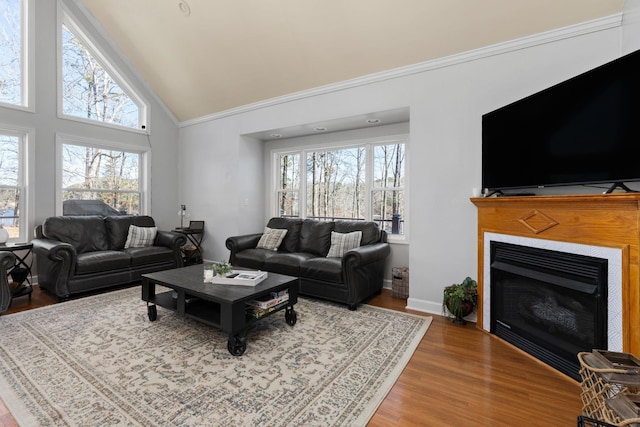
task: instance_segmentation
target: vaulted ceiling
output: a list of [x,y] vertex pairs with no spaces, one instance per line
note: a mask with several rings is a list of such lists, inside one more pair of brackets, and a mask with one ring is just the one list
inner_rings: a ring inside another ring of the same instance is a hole
[[289,0],[79,0],[179,121],[187,121],[256,102],[426,61],[622,12],[623,0]]

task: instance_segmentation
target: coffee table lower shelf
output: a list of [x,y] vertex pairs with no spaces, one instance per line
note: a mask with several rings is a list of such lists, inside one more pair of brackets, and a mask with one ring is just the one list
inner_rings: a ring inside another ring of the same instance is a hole
[[206,300],[191,295],[181,290],[173,290],[156,294],[153,289],[155,284],[143,278],[143,298],[147,303],[147,313],[150,321],[155,321],[157,317],[157,306],[173,311],[181,315],[218,328],[229,334],[227,346],[229,352],[235,356],[241,356],[246,351],[247,343],[246,333],[249,326],[253,323],[285,309],[285,320],[291,327],[297,323],[297,314],[293,307],[297,301],[297,292],[293,292],[289,300],[276,306],[270,311],[258,318],[246,313],[247,304],[243,302],[236,304],[225,304]]

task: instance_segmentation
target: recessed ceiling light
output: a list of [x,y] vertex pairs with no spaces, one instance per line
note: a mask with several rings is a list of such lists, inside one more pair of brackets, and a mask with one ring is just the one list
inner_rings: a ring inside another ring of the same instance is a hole
[[327,128],[325,127],[315,127],[314,130],[319,132],[323,132],[327,130]]
[[375,124],[380,123],[380,120],[378,119],[368,119],[367,118],[366,123],[371,124]]
[[269,135],[272,137],[275,138],[281,138],[282,136],[282,134],[276,133],[274,133]]

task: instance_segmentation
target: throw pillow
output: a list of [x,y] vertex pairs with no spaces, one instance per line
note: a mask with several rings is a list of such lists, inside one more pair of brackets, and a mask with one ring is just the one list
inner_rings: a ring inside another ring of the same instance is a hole
[[153,246],[157,232],[157,227],[139,227],[134,225],[130,225],[126,242],[124,248],[129,248],[142,247]]
[[266,249],[268,250],[277,251],[284,238],[287,233],[288,229],[272,229],[266,226],[264,232],[259,241],[256,248]]
[[331,232],[331,246],[327,255],[327,257],[341,257],[347,252],[352,249],[359,247],[360,245],[362,234],[361,230],[348,233],[343,233]]

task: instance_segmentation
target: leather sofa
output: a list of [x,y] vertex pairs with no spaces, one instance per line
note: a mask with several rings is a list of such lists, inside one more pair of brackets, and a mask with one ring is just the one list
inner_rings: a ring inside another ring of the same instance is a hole
[[[273,230],[288,230],[276,250],[258,247],[264,233],[259,233],[230,237],[226,240],[226,246],[230,251],[230,263],[235,266],[289,275],[299,277],[300,283],[300,294],[347,304],[350,310],[355,310],[358,304],[379,293],[383,285],[385,259],[390,253],[386,232],[379,229],[375,222],[355,221],[321,221],[306,219],[274,217],[268,221],[267,228]],[[329,256],[333,252],[332,239],[351,232],[362,232],[358,246],[345,252],[342,256]]]
[[[46,218],[42,225],[37,226],[35,232],[36,238],[32,241],[38,282],[39,286],[61,299],[66,299],[71,295],[114,286],[128,284],[139,280],[142,274],[162,270],[183,267],[181,248],[186,242],[186,237],[179,233],[156,230],[153,218],[149,216],[124,215],[118,216],[85,215],[87,216],[59,216]],[[139,241],[135,238],[143,234],[149,238]],[[155,238],[147,234],[155,232]]]
[[6,251],[0,251],[0,314],[6,311],[9,307],[11,303],[12,297],[9,285],[8,276],[8,270],[12,268],[15,264],[16,257],[12,252]]

